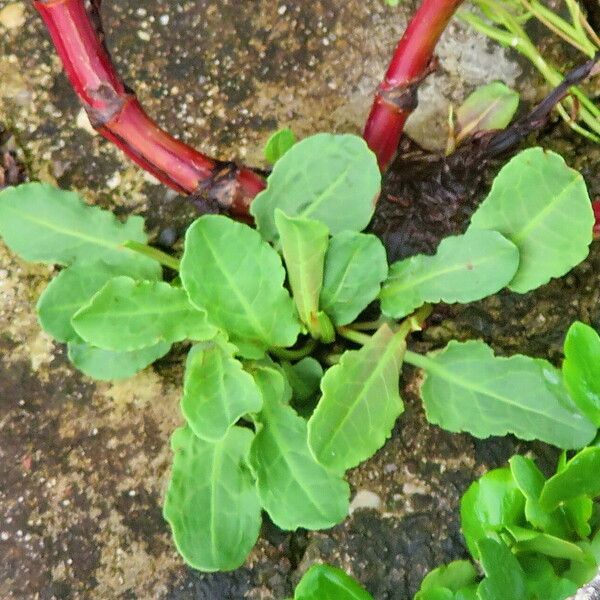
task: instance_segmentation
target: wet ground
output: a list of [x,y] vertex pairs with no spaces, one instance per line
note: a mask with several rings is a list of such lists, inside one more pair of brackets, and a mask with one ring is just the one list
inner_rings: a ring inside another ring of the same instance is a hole
[[[185,568],[174,550],[160,510],[170,459],[167,438],[178,423],[183,352],[178,350],[131,380],[110,384],[93,382],[70,368],[62,346],[53,344],[37,325],[33,306],[52,274],[52,268],[22,263],[0,245],[0,599],[284,600],[305,569],[315,561],[329,561],[355,574],[379,600],[409,600],[427,569],[465,554],[456,519],[459,496],[473,479],[489,467],[502,464],[519,445],[511,439],[478,442],[467,436],[447,434],[425,423],[416,392],[418,380],[414,371],[406,369],[402,389],[408,407],[385,448],[349,475],[354,495],[352,517],[331,531],[283,533],[268,524],[246,565],[235,573],[202,575]],[[359,132],[373,90],[414,3],[390,10],[378,0],[283,1],[259,0],[234,1],[121,0],[104,7],[108,38],[120,69],[148,109],[168,130],[210,153],[261,165],[261,145],[276,127],[290,125],[300,136],[322,130]],[[0,1],[0,120],[13,131],[29,176],[80,191],[89,201],[119,212],[144,214],[155,236],[167,226],[182,231],[195,213],[184,200],[156,184],[90,130],[73,96],[40,23],[28,3]],[[506,293],[470,306],[439,309],[416,344],[422,349],[440,346],[449,339],[482,337],[502,353],[521,351],[558,360],[563,333],[576,317],[600,327],[600,250],[595,246],[589,259],[567,277],[525,297]],[[477,85],[499,78],[519,88],[528,102],[544,94],[536,77],[510,55],[454,23],[440,48],[441,71],[424,85],[420,110],[408,128],[414,137],[429,148],[444,146],[443,126],[448,101],[458,102]],[[583,170],[594,195],[600,195],[600,154],[559,127],[549,130],[543,143],[559,149]],[[425,209],[428,237],[423,244],[461,227],[464,214],[442,220],[434,205]],[[527,446],[547,464],[554,458],[546,448]],[[416,199],[404,197],[393,209],[401,212]]]

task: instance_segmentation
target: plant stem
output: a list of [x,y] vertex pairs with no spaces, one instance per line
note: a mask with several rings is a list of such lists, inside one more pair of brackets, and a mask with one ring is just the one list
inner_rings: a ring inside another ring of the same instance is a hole
[[426,369],[431,363],[431,359],[424,355],[408,350],[406,350],[404,356],[404,362],[408,363],[419,368]]
[[34,5],[44,21],[63,64],[67,76],[86,111],[94,128],[102,135],[116,145],[141,167],[180,193],[202,193],[229,209],[233,214],[247,215],[250,201],[266,185],[261,177],[249,169],[215,160],[197,151],[166,133],[146,114],[134,94],[128,90],[117,73],[104,43],[99,13],[99,0],[92,0],[89,13],[84,0],[34,0]]
[[407,118],[416,107],[417,100],[416,95],[418,85],[430,71],[435,47],[440,37],[454,13],[463,0],[423,0],[396,48],[395,52],[384,79],[377,92],[364,132],[364,137],[372,151],[376,154],[381,170],[385,169],[394,157]]
[[180,261],[174,257],[173,257],[158,249],[136,241],[129,240],[123,243],[123,246],[145,256],[155,260],[161,264],[175,271],[179,272],[180,266]]
[[358,344],[363,345],[371,340],[371,336],[367,334],[357,331],[346,326],[341,326],[336,328],[337,333],[341,336],[349,340]]
[[290,361],[297,361],[311,354],[317,345],[317,341],[310,337],[304,346],[295,350],[283,348],[270,348],[269,352],[279,358]]

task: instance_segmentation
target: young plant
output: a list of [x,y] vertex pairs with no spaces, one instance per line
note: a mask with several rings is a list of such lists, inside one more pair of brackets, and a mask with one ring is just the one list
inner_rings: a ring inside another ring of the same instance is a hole
[[328,565],[314,565],[307,571],[298,584],[296,588],[293,600],[373,600],[372,596],[354,579],[341,570]]
[[[503,168],[465,233],[443,240],[434,256],[417,255],[388,266],[384,247],[376,236],[361,232],[369,224],[380,189],[380,173],[376,158],[362,139],[349,135],[317,134],[298,143],[275,144],[276,163],[267,185],[251,206],[257,230],[219,215],[202,216],[188,228],[181,261],[147,245],[141,217],[120,222],[108,212],[85,205],[76,195],[34,182],[0,192],[0,233],[7,245],[24,259],[64,266],[37,302],[40,324],[55,340],[67,343],[71,360],[83,372],[100,380],[128,377],[167,353],[174,342],[192,343],[186,364],[181,407],[185,425],[172,434],[173,467],[163,509],[178,548],[188,564],[206,572],[240,567],[258,538],[263,509],[280,529],[323,529],[341,522],[347,516],[350,492],[344,473],[372,456],[385,442],[404,407],[398,384],[403,361],[425,370],[421,393],[428,420],[450,431],[466,431],[480,438],[512,432],[523,439],[538,439],[565,449],[582,448],[596,436],[598,417],[581,389],[566,388],[558,371],[546,361],[525,356],[497,357],[483,341],[453,342],[440,351],[422,356],[406,349],[408,335],[422,326],[433,302],[472,302],[506,288],[522,294],[566,273],[587,256],[595,220],[583,179],[557,155],[535,147],[519,154]],[[376,311],[379,300],[381,314],[360,322],[364,310]],[[161,264],[171,280],[162,282]]]

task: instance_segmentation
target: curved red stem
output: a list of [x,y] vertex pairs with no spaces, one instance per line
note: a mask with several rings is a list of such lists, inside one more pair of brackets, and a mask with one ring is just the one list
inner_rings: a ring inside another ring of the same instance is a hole
[[394,157],[407,118],[416,106],[416,93],[418,85],[430,71],[435,47],[452,16],[463,0],[423,0],[398,44],[384,79],[377,92],[364,132],[364,137],[370,147],[377,156],[380,167],[384,170]]

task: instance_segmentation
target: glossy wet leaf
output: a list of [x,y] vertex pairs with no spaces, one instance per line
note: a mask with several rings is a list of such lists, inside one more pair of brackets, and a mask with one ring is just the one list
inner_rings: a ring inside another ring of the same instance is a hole
[[303,218],[287,217],[282,211],[276,210],[275,219],[293,298],[301,320],[306,326],[313,337],[321,338],[321,329],[318,316],[319,310],[319,297],[323,281],[325,255],[329,242],[329,232],[326,226],[318,221]]
[[533,553],[543,554],[550,557],[568,560],[582,561],[586,561],[586,554],[579,546],[572,542],[546,533],[542,533],[528,528],[511,525],[505,528],[514,540],[513,549],[518,552]]
[[138,216],[132,216],[122,223],[109,211],[87,205],[77,193],[60,190],[45,183],[29,183],[14,187],[10,187],[0,192],[0,235],[11,250],[27,261],[68,265],[80,260],[104,259],[113,263],[132,260],[145,263],[159,270],[159,264],[120,245],[129,239],[146,244],[143,219]]
[[258,490],[262,505],[277,526],[285,530],[294,530],[300,527],[308,529],[322,529],[330,527],[342,521],[348,514],[350,489],[347,483],[315,460],[308,447],[306,421],[288,405],[289,395],[283,375],[275,368],[257,368],[254,376],[263,396],[263,409],[257,418],[260,424],[251,451],[250,460],[258,481]]
[[548,510],[552,510],[561,503],[575,498],[581,495],[586,495],[592,498],[600,496],[600,447],[595,446],[584,448],[568,461],[564,470],[550,478],[545,485],[540,498],[541,505]]
[[481,583],[478,590],[478,600],[524,600],[528,600],[525,577],[519,562],[504,543],[490,538],[480,540],[478,545],[480,556],[480,561],[486,577]]
[[210,441],[217,441],[223,438],[231,427],[245,414],[260,411],[262,406],[262,396],[251,375],[244,370],[242,364],[233,357],[236,348],[221,339],[192,347],[188,355],[184,380],[184,391],[181,403],[181,408],[189,426],[197,436]]
[[594,218],[590,200],[582,175],[567,166],[562,157],[555,153],[541,148],[532,148],[523,151],[506,164],[495,179],[490,193],[473,216],[471,222],[471,229],[483,229],[499,231],[519,248],[520,262],[516,275],[508,286],[515,292],[524,293],[545,284],[552,278],[562,276],[586,258],[591,241]]
[[199,439],[188,427],[176,429],[171,439],[171,445],[174,455],[170,481],[165,498],[163,512],[165,519],[169,522],[177,548],[187,564],[196,569],[207,572],[232,570],[241,566],[257,540],[261,523],[260,505],[253,477],[245,464],[254,434],[248,429],[233,426],[221,441],[214,443]]
[[274,164],[296,143],[296,138],[293,132],[290,128],[283,128],[272,134],[267,142],[264,151],[265,158],[269,163]]
[[71,318],[81,308],[112,278],[121,275],[129,275],[136,278],[147,279],[157,279],[160,275],[160,269],[156,270],[151,263],[134,261],[111,264],[101,259],[89,261],[81,261],[62,270],[49,284],[41,295],[37,304],[38,318],[43,329],[59,342],[81,342],[71,323]]
[[475,90],[456,111],[456,141],[461,141],[478,133],[501,129],[505,128],[511,121],[519,105],[519,94],[501,82],[493,82]]
[[321,379],[323,375],[323,369],[320,363],[315,359],[311,357],[306,357],[292,365],[289,363],[283,363],[282,366],[293,392],[294,399],[300,404],[304,404],[310,401],[318,394]]
[[320,297],[320,305],[336,325],[345,325],[353,322],[356,318],[378,295],[382,281],[386,279],[388,272],[387,256],[381,241],[374,235],[345,231],[333,236],[326,254],[323,286]]
[[294,600],[374,600],[372,596],[354,579],[340,569],[327,565],[314,565],[304,574],[295,591]]
[[279,256],[276,251],[263,241],[258,233],[249,227],[223,216],[209,215],[196,220],[186,233],[185,249],[179,274],[193,304],[206,310],[210,321],[227,332],[231,340],[240,350],[243,356],[251,358],[260,358],[268,347],[288,347],[294,344],[300,331],[300,326],[292,299],[284,286],[285,272]]
[[94,347],[85,343],[71,342],[68,346],[68,356],[71,362],[81,371],[88,376],[98,380],[117,380],[131,377],[168,353],[171,345],[162,341],[156,345],[129,352],[115,352]]
[[472,484],[462,498],[460,507],[461,527],[468,548],[473,558],[479,558],[478,544],[485,538],[491,537],[498,539],[503,528],[509,525],[522,523],[524,518],[525,499],[516,484],[508,467],[490,471]]
[[445,302],[450,303],[475,301],[495,293],[507,285],[514,275],[519,265],[519,253],[515,245],[497,232],[472,230],[462,235],[445,238],[440,244],[435,256],[416,255],[395,263],[391,266],[389,276],[380,294],[382,313],[395,318],[404,317],[425,303]]
[[316,219],[327,225],[332,235],[344,230],[360,231],[368,225],[374,211],[374,205],[380,191],[381,176],[375,156],[369,149],[363,139],[354,135],[338,135],[322,133],[304,139],[296,144],[276,163],[268,180],[267,188],[254,199],[250,210],[263,237],[270,241],[277,239],[274,211],[279,207],[286,215]]
[[572,398],[579,408],[596,426],[600,428],[600,337],[596,331],[583,323],[576,321],[568,330],[564,344],[565,359],[562,366],[562,371],[565,384]]
[[437,597],[444,598],[446,595],[450,600],[454,600],[456,592],[476,582],[478,575],[474,566],[470,561],[464,560],[459,560],[437,568],[428,573],[423,580],[419,592],[415,595],[414,600],[432,600]]
[[104,349],[116,351],[131,351],[154,345],[160,342],[174,343],[186,339],[205,340],[215,336],[217,330],[207,322],[206,313],[197,309],[190,303],[185,290],[171,286],[167,283],[154,281],[136,281],[130,277],[120,276],[112,279],[82,308],[72,318],[73,327],[79,336],[88,343]]
[[524,440],[537,439],[564,449],[579,448],[593,440],[596,429],[574,406],[562,384],[559,372],[547,361],[516,354],[508,358],[494,356],[493,350],[482,341],[472,341],[461,343],[452,340],[442,351],[426,356],[410,357],[411,362],[425,369],[426,373],[421,392],[428,420],[451,432],[465,431],[480,438],[511,433]]
[[373,455],[386,441],[398,416],[403,412],[404,407],[399,391],[399,375],[405,349],[405,339],[399,334],[394,334],[387,325],[383,325],[361,349],[348,351],[343,354],[338,364],[326,371],[321,383],[322,397],[308,423],[309,443],[314,454],[321,463],[339,472],[352,468]]

